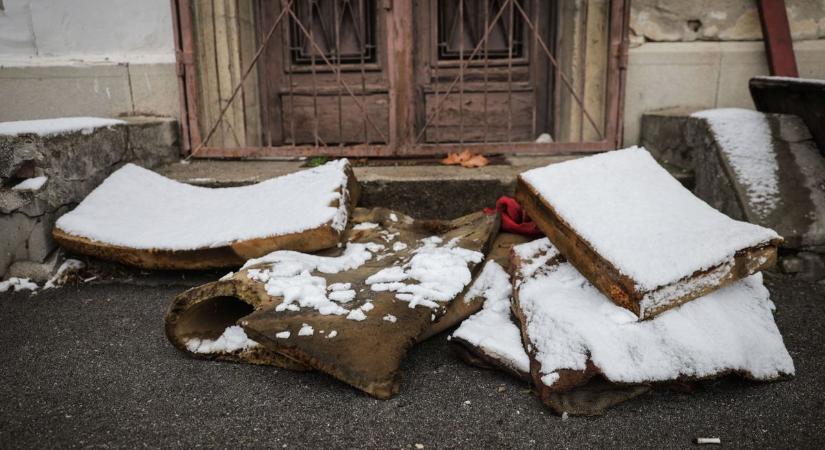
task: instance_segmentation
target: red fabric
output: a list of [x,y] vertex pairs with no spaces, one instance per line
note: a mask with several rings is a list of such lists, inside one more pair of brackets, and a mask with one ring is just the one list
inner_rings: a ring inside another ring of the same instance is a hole
[[495,209],[491,208],[485,208],[484,212],[488,214],[500,213],[501,217],[501,227],[502,231],[523,235],[530,237],[540,237],[545,235],[527,215],[519,203],[513,197],[502,196],[497,200]]

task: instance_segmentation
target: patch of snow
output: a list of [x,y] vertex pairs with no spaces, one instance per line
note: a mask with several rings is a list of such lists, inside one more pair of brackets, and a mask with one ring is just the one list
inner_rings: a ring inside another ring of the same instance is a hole
[[397,317],[391,314],[388,314],[383,317],[384,322],[385,321],[387,321],[392,323],[396,323],[397,321]]
[[523,347],[520,329],[512,320],[510,306],[511,302],[512,288],[509,275],[500,265],[493,261],[488,261],[475,281],[468,290],[465,298],[484,297],[484,302],[482,310],[463,321],[451,336],[463,340],[479,348],[485,353],[508,367],[523,373],[529,372],[529,358]]
[[709,206],[681,185],[642,148],[633,147],[560,163],[524,172],[520,176],[555,209],[556,213],[602,257],[635,282],[638,290],[647,291],[676,282],[692,274],[732,260],[738,250],[762,244],[780,237],[772,230],[748,223],[733,220]]
[[569,263],[564,262],[525,280],[519,289],[520,307],[526,318],[526,331],[539,363],[544,383],[550,387],[558,378],[558,370],[584,370],[589,357],[610,382],[631,383],[672,380],[681,377],[711,377],[733,370],[749,372],[755,379],[772,379],[784,374],[794,374],[794,366],[773,318],[773,306],[760,274],[756,274],[646,321],[638,321],[633,313],[616,305],[596,289]]
[[286,339],[290,337],[291,333],[288,331],[283,331],[275,334],[275,337],[281,339]]
[[375,223],[367,222],[363,222],[353,226],[353,230],[368,230],[375,229],[379,227],[379,224]]
[[408,248],[407,244],[403,242],[397,242],[393,244],[392,249],[393,251],[398,252],[402,251]]
[[262,266],[247,271],[247,276],[252,280],[263,283],[268,294],[274,297],[283,297],[283,302],[276,307],[276,312],[301,307],[312,307],[324,315],[334,314],[339,315],[348,314],[348,310],[335,302],[344,303],[353,300],[356,294],[353,290],[338,290],[347,286],[342,283],[331,284],[336,288],[329,293],[325,278],[310,274],[314,271],[330,274],[356,269],[373,257],[369,249],[377,250],[384,248],[370,243],[348,243],[343,253],[336,257],[320,256],[291,251],[276,251],[262,257],[248,261],[243,267]]
[[16,292],[20,291],[27,290],[33,291],[38,289],[38,285],[30,280],[29,278],[24,278],[12,277],[7,280],[0,282],[0,293],[9,291]]
[[4,135],[17,136],[23,134],[35,134],[43,137],[69,133],[80,131],[84,134],[89,134],[98,128],[107,127],[127,123],[122,120],[92,117],[67,117],[61,118],[4,122],[0,122],[0,135]]
[[328,290],[333,291],[346,291],[351,290],[351,283],[333,283],[328,286]]
[[44,284],[43,289],[50,289],[56,287],[65,281],[66,275],[71,272],[80,270],[85,267],[85,263],[76,259],[68,258],[59,267],[55,274]]
[[463,290],[472,279],[472,275],[468,267],[469,263],[478,263],[484,258],[481,253],[455,246],[455,240],[441,246],[442,239],[434,236],[420,240],[422,245],[413,251],[413,256],[401,266],[394,266],[383,269],[367,278],[366,282],[372,290],[377,292],[386,291],[396,292],[395,297],[400,300],[409,302],[410,309],[420,305],[436,309],[440,302],[450,301]]
[[48,179],[47,175],[35,177],[26,179],[12,187],[11,189],[15,191],[36,191],[40,190],[44,186]]
[[187,349],[194,353],[208,354],[221,353],[230,353],[258,346],[258,343],[248,338],[241,326],[234,325],[226,328],[219,338],[215,340],[194,338],[187,340],[186,345]]
[[304,323],[298,333],[298,336],[310,336],[314,334],[314,330],[313,327],[305,323]]
[[331,339],[337,336],[338,333],[337,330],[332,330],[326,337],[327,339]]
[[205,188],[178,182],[129,163],[112,174],[72,211],[62,216],[57,222],[57,227],[70,234],[114,245],[140,249],[184,250],[221,247],[235,242],[301,232],[331,223],[336,230],[343,231],[347,220],[346,160],[338,160],[315,168],[272,179],[250,186],[223,188]]
[[552,143],[554,142],[552,136],[548,133],[543,133],[539,135],[539,136],[535,141],[535,143],[543,144]]
[[374,307],[373,303],[369,302],[366,302],[359,308],[363,311],[368,312],[375,308]]
[[735,108],[723,108],[696,112],[691,116],[706,119],[720,147],[731,167],[747,191],[749,202],[760,217],[765,217],[775,209],[779,202],[779,170],[777,158],[774,148],[770,126],[764,113],[751,110]]
[[351,311],[350,311],[346,318],[349,320],[360,321],[364,321],[367,317],[361,309],[355,309]]
[[398,218],[396,214],[394,213],[390,213],[389,215],[389,219],[394,222],[397,222],[398,220]]
[[529,277],[535,274],[535,272],[546,265],[550,260],[559,256],[559,252],[552,244],[547,237],[520,244],[513,246],[513,251],[522,261],[519,269],[522,277]]
[[353,290],[346,290],[342,291],[333,291],[328,294],[328,298],[333,301],[340,303],[347,303],[355,299],[357,293]]

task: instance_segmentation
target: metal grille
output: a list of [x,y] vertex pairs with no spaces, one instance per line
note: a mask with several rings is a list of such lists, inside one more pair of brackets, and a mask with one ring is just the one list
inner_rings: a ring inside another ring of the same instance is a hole
[[[194,6],[192,0],[173,0],[182,95],[182,117],[187,155],[210,157],[300,156],[313,155],[354,156],[397,156],[439,154],[466,148],[483,153],[556,153],[591,152],[616,148],[621,140],[621,106],[627,43],[628,0],[570,0],[552,3],[526,0],[434,0],[410,1],[330,0],[297,1],[205,0]],[[535,142],[545,132],[554,139],[551,143]]]

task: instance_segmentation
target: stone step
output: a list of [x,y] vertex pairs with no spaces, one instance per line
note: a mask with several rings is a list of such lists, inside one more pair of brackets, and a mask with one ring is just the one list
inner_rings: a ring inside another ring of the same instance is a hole
[[[362,187],[360,206],[369,207],[381,206],[397,210],[416,218],[451,219],[492,206],[501,195],[514,195],[516,177],[520,173],[530,169],[572,159],[579,156],[506,156],[500,164],[493,164],[480,168],[469,169],[460,167],[430,164],[424,165],[410,165],[410,161],[384,162],[389,165],[356,165],[353,170]],[[238,186],[251,184],[304,169],[306,161],[274,160],[254,161],[206,160],[194,160],[187,163],[178,162],[159,167],[159,173],[176,180],[199,186],[214,187]],[[673,173],[684,185],[692,183],[691,173],[675,167]]]

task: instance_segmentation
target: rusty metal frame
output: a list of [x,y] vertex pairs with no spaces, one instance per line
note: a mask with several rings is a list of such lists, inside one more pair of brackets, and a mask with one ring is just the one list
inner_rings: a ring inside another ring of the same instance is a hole
[[[621,147],[624,98],[627,58],[630,0],[610,0],[609,33],[606,88],[605,117],[602,127],[598,127],[582,106],[581,111],[602,138],[595,141],[541,143],[528,142],[476,143],[417,143],[427,126],[417,131],[409,124],[412,117],[414,86],[394,86],[391,72],[389,139],[387,144],[326,145],[272,145],[268,141],[259,147],[242,147],[228,148],[205,145],[209,141],[201,136],[194,37],[192,0],[171,0],[176,48],[176,57],[180,89],[182,152],[186,157],[221,158],[252,158],[320,156],[383,157],[438,155],[466,149],[481,153],[563,154],[590,153],[615,149]],[[379,3],[376,13],[385,15],[391,32],[388,37],[390,60],[400,60],[402,66],[412,63],[411,50],[404,48],[410,42],[399,42],[412,38],[411,2],[385,0]],[[515,5],[515,16],[522,17],[536,42],[533,21],[517,0],[508,0],[505,4]],[[579,105],[583,102],[571,84],[559,70],[554,70],[569,90]],[[542,51],[558,69],[552,50],[554,46],[539,40]],[[450,94],[449,88],[436,97],[440,100]],[[471,61],[472,57],[460,64],[459,69]],[[245,73],[253,70],[254,61]],[[356,96],[344,85],[350,95]],[[392,62],[388,71],[393,72]],[[529,51],[536,52],[532,45]],[[393,123],[402,121],[406,124]]]

